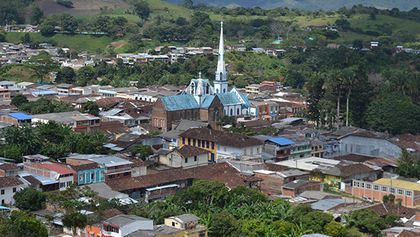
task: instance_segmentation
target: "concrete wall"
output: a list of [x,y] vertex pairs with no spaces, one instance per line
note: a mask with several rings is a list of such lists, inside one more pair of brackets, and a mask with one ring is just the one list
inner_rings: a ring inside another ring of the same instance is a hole
[[398,158],[401,156],[402,150],[396,145],[384,139],[368,138],[364,137],[352,136],[348,136],[340,139],[340,153],[345,154],[351,153],[364,155],[371,156],[377,156],[391,158]]
[[[15,193],[25,188],[27,186],[24,184],[20,185],[11,187],[5,187],[0,189],[0,202],[1,205],[5,204],[12,205],[15,203],[13,197]],[[4,193],[5,194],[1,194],[3,191]]]

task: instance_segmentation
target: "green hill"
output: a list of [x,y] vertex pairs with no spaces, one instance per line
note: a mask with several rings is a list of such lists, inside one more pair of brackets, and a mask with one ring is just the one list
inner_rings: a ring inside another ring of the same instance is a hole
[[[415,7],[420,7],[420,0],[350,0],[197,0],[193,2],[196,4],[205,4],[211,6],[231,6],[254,7],[270,8],[281,7],[295,8],[309,10],[317,10],[321,9],[326,10],[331,10],[338,9],[342,7],[351,7],[354,5],[362,4],[362,5],[375,7],[379,9],[385,9],[398,8],[401,10],[409,10]],[[183,2],[183,0],[167,0],[173,3],[179,4]]]

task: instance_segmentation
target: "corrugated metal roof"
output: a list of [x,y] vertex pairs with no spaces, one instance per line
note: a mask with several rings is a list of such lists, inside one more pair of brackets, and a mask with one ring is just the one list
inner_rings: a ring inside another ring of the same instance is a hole
[[377,180],[374,182],[373,183],[381,185],[391,186],[395,188],[399,188],[417,191],[420,191],[420,184],[418,183],[402,180],[395,179],[382,178],[378,180]]
[[161,97],[161,99],[167,111],[172,111],[190,109],[194,109],[199,108],[199,106],[193,95],[187,94],[181,94],[183,95],[165,96]]
[[28,120],[32,119],[32,116],[29,115],[21,112],[17,112],[13,113],[9,113],[9,116],[14,118],[18,120]]
[[210,107],[211,103],[214,101],[215,95],[208,95],[207,97],[206,95],[202,102],[201,107],[202,108],[206,108]]
[[295,143],[291,140],[287,138],[281,137],[269,137],[268,141],[272,142],[279,145],[284,146],[291,145]]
[[346,202],[342,199],[325,199],[311,204],[311,208],[315,210],[327,211],[341,204],[345,203]]
[[237,97],[235,93],[219,93],[217,94],[216,94],[219,98],[221,102],[224,106],[229,105],[233,105],[242,104],[238,97]]

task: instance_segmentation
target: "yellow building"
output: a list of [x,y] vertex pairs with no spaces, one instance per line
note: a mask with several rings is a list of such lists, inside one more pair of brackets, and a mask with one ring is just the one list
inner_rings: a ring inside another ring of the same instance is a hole
[[[157,231],[155,237],[164,237],[168,236],[175,237],[208,237],[207,228],[203,225],[198,224],[199,218],[192,214],[184,214],[182,215],[165,218],[164,222],[165,226],[169,227],[173,230],[169,232],[169,228],[162,228],[161,231]],[[175,231],[179,229],[179,232]]]

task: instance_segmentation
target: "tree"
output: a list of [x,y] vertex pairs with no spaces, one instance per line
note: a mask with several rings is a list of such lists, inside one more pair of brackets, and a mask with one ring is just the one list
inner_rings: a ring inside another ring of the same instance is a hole
[[0,145],[0,155],[6,158],[13,159],[17,162],[21,162],[22,160],[23,152],[20,146],[16,144],[6,144],[4,145]]
[[[9,229],[11,233],[10,232],[11,236],[16,237],[29,237],[27,236],[36,237],[48,237],[48,231],[45,225],[44,225],[38,220],[34,217],[24,212],[17,211],[13,211],[10,218],[12,223],[11,224],[12,228]],[[2,233],[2,235],[4,234],[6,233]],[[4,236],[8,236],[7,234]]]
[[136,145],[130,148],[131,155],[133,156],[137,156],[141,159],[144,160],[148,157],[153,154],[153,151],[151,147],[147,145],[143,145],[139,144],[141,145]]
[[15,205],[19,208],[25,210],[32,211],[36,211],[41,209],[44,207],[46,200],[46,195],[43,193],[34,189],[35,188],[26,188],[14,194]]
[[6,37],[2,34],[0,34],[0,42],[5,42],[6,41]]
[[97,116],[99,115],[99,106],[95,103],[97,102],[91,101],[89,101],[82,105],[81,112],[86,113]]
[[69,14],[62,14],[59,18],[60,24],[63,31],[67,31],[68,32],[73,33],[77,30],[78,26],[78,22],[76,18]]
[[193,0],[184,0],[183,5],[185,7],[189,9],[192,9],[194,5],[194,4]]
[[134,5],[134,9],[137,15],[143,20],[147,20],[149,17],[151,11],[149,5],[146,1],[142,0],[140,1],[135,3]]
[[77,229],[81,229],[85,227],[87,223],[87,217],[84,215],[78,212],[74,212],[64,215],[63,219],[62,220],[64,226],[72,229],[73,235],[74,236],[76,236],[77,230]]
[[332,237],[344,237],[346,233],[346,230],[344,226],[340,223],[335,221],[331,221],[331,222],[325,225],[324,228],[324,233]]
[[366,115],[366,120],[370,128],[381,132],[387,131],[393,134],[414,133],[419,133],[420,131],[420,115],[420,106],[413,103],[410,97],[395,93],[389,93],[373,101],[369,106]]
[[31,19],[31,24],[38,25],[41,21],[44,15],[41,9],[37,6],[36,6],[32,8]]
[[27,98],[25,98],[27,97],[21,94],[14,96],[11,101],[11,105],[12,105],[18,108],[24,104],[28,103],[29,102]]
[[212,218],[212,223],[209,229],[210,231],[211,236],[225,237],[232,236],[237,236],[236,233],[237,233],[239,229],[239,225],[237,220],[229,213],[225,211],[220,211],[222,212],[215,213]]
[[46,18],[48,19],[44,19],[39,26],[40,33],[44,36],[50,36],[54,34],[55,32],[56,21],[55,23],[52,19]]
[[76,81],[76,74],[73,68],[69,67],[62,67],[60,71],[57,74],[55,79],[57,83],[61,83],[74,84]]
[[301,222],[305,229],[309,229],[316,233],[321,233],[324,229],[325,225],[331,222],[333,219],[332,215],[323,212],[317,211],[311,211],[311,212],[302,217]]
[[95,79],[96,79],[96,73],[94,69],[90,66],[87,66],[80,68],[77,73],[77,85],[81,86],[85,86],[90,82]]
[[41,82],[42,82],[44,78],[47,74],[53,70],[58,68],[58,64],[54,61],[52,59],[50,55],[45,51],[41,51],[38,55],[34,56],[33,56],[28,60],[30,64],[34,69],[38,78],[39,78]]
[[32,40],[30,36],[29,33],[25,33],[23,37],[22,36],[21,41],[25,44],[29,44],[33,41]]
[[387,227],[385,220],[382,218],[377,214],[371,210],[367,209],[363,209],[352,212],[348,217],[347,220],[350,227],[355,227],[357,228],[362,232],[371,234],[375,236],[380,236],[381,232],[381,230]]

